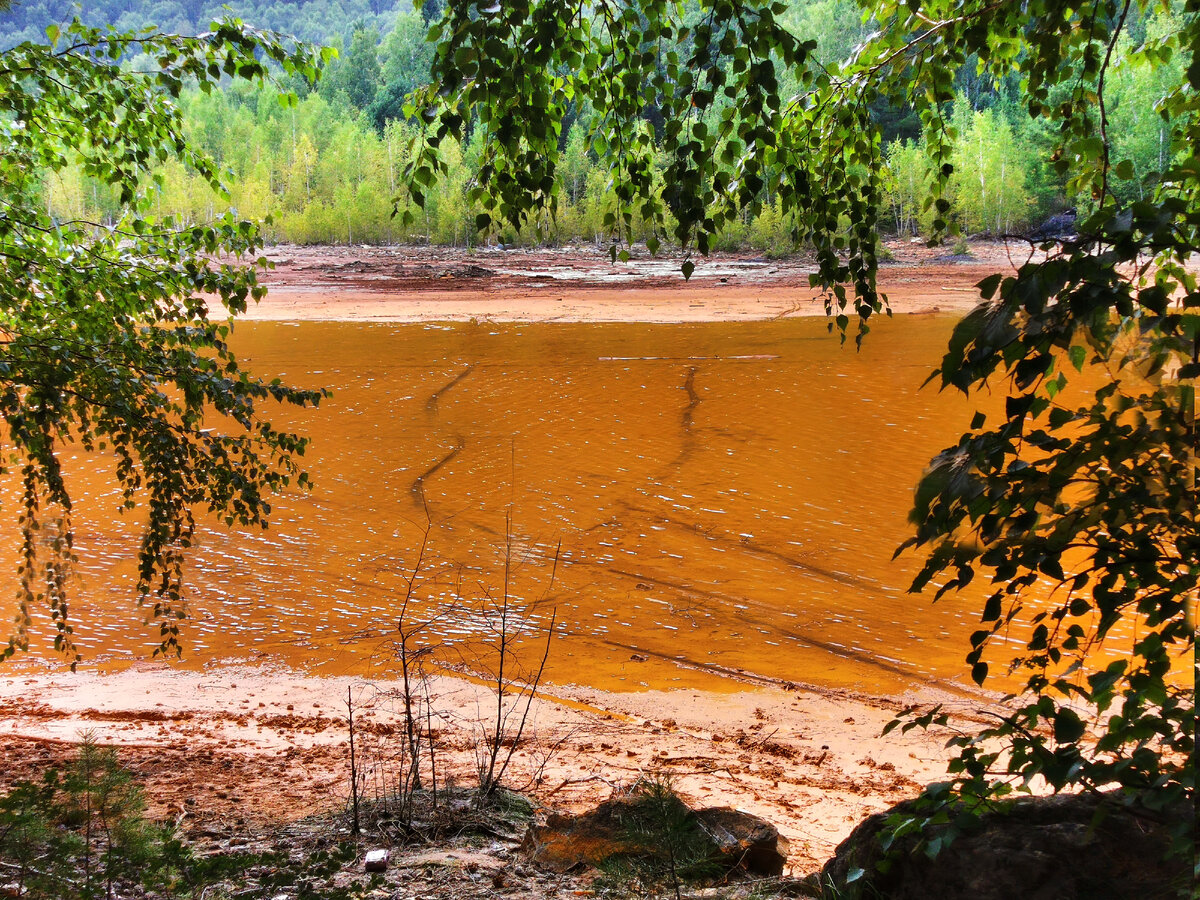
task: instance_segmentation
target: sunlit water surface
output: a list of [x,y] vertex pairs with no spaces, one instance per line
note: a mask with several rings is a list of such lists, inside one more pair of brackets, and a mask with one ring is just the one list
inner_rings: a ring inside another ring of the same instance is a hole
[[[957,438],[974,408],[962,398],[920,388],[945,343],[952,321],[942,317],[899,317],[878,326],[858,353],[813,319],[740,324],[468,325],[240,324],[234,346],[253,371],[304,386],[328,386],[334,394],[315,411],[271,411],[275,421],[313,436],[306,461],[317,487],[275,499],[271,529],[244,531],[206,524],[190,557],[184,665],[220,660],[274,660],[320,672],[394,673],[397,623],[415,569],[408,609],[412,648],[433,647],[432,660],[480,672],[493,667],[508,574],[506,631],[520,639],[523,665],[537,667],[553,619],[545,679],[608,688],[738,685],[750,681],[801,682],[888,692],[926,683],[962,682],[967,635],[978,620],[980,593],[940,601],[906,593],[918,558],[892,555],[906,536],[913,486],[930,457]],[[75,460],[80,567],[73,589],[85,656],[113,665],[149,654],[158,633],[132,612],[137,519],[115,516],[116,495],[95,460]],[[15,547],[6,547],[3,572],[14,572]],[[12,518],[11,484],[2,501]]]

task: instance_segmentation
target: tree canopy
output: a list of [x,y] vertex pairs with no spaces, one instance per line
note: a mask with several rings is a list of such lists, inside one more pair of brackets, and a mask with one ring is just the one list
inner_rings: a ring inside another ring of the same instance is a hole
[[[271,64],[292,75],[315,79],[320,54],[311,48],[226,20],[198,38],[92,28],[76,23],[64,31],[51,27],[47,44],[24,43],[0,55],[0,318],[0,473],[18,475],[21,488],[16,517],[21,539],[20,612],[2,657],[27,646],[33,607],[45,604],[56,627],[55,647],[73,663],[77,659],[65,582],[73,544],[71,481],[64,476],[63,454],[72,444],[111,458],[125,509],[141,504],[148,511],[138,557],[138,588],[160,628],[161,650],[177,649],[184,551],[192,538],[197,510],[205,510],[230,523],[265,523],[271,490],[306,479],[297,462],[305,447],[304,438],[274,429],[258,413],[263,400],[315,405],[322,394],[255,378],[240,368],[228,345],[228,318],[262,295],[253,254],[262,244],[257,226],[227,213],[207,225],[184,225],[152,215],[153,167],[173,158],[189,166],[223,192],[221,170],[184,136],[177,99],[186,84],[210,89],[223,78],[263,80]],[[120,207],[109,223],[52,214],[45,199],[49,183],[70,166],[114,187]],[[135,53],[152,64],[147,70],[122,64]]]
[[[880,199],[886,189],[880,105],[911,109],[921,122],[922,193],[934,236],[951,231],[949,193],[969,162],[956,153],[955,75],[964,70],[1012,85],[1020,115],[1048,134],[1046,163],[1079,202],[1075,235],[1064,241],[1012,238],[1017,272],[980,283],[980,306],[958,325],[933,382],[966,392],[1005,390],[1008,400],[998,422],[977,414],[959,442],[936,458],[916,491],[913,544],[928,555],[912,589],[957,590],[979,577],[993,585],[967,658],[975,681],[985,683],[996,661],[1023,675],[1026,691],[1009,716],[981,736],[961,739],[953,786],[959,796],[994,797],[1044,778],[1053,787],[1153,789],[1169,799],[1194,796],[1194,619],[1200,588],[1200,540],[1195,519],[1195,381],[1200,372],[1200,298],[1194,265],[1200,239],[1200,59],[1200,4],[1118,0],[876,0],[866,5],[876,31],[844,66],[818,62],[813,44],[783,27],[784,3],[712,0],[686,5],[657,0],[582,5],[526,0],[493,4],[452,0],[434,32],[433,82],[409,106],[425,128],[407,177],[417,207],[447,168],[445,148],[476,127],[484,148],[471,198],[479,207],[478,228],[536,228],[560,207],[564,133],[572,109],[590,107],[589,149],[607,162],[617,202],[607,221],[616,255],[641,221],[653,251],[668,234],[688,252],[708,253],[723,226],[771,192],[794,224],[796,238],[814,249],[829,310],[843,336],[857,318],[859,340],[888,302],[876,285]],[[1123,141],[1113,85],[1144,70],[1179,76],[1153,79],[1138,113],[1162,124],[1157,155]],[[1132,28],[1153,8],[1174,15],[1172,29]],[[1007,659],[1004,639],[1016,636],[1024,650]],[[652,164],[656,146],[668,159],[660,174]],[[1115,660],[1097,651],[1125,641]],[[1089,720],[1098,741],[1084,739]]]
[[[301,243],[388,243],[414,241],[469,246],[480,240],[473,223],[484,208],[458,188],[476,176],[482,145],[472,120],[466,124],[467,141],[446,149],[448,171],[409,223],[389,215],[418,122],[415,107],[405,110],[406,95],[426,81],[435,45],[424,40],[433,6],[400,0],[395,7],[343,4],[333,11],[324,0],[305,0],[294,5],[238,4],[239,13],[262,25],[280,21],[312,38],[308,23],[318,19],[326,27],[318,39],[338,44],[342,57],[332,62],[317,92],[292,82],[302,101],[297,108],[279,109],[269,88],[231,81],[210,94],[187,88],[181,97],[186,135],[232,173],[229,200],[214,195],[201,175],[172,160],[162,165],[156,209],[184,221],[207,221],[215,210],[232,207],[247,215],[272,217],[263,232],[267,239]],[[906,100],[877,95],[867,103],[867,113],[879,128],[884,169],[878,201],[880,226],[897,236],[930,235],[937,217],[957,223],[966,232],[991,236],[1020,232],[1079,202],[1050,161],[1056,137],[1045,121],[1029,118],[1017,100],[1019,80],[1014,72],[1000,78],[980,69],[970,53],[953,73],[953,174],[942,195],[950,204],[943,212],[921,208],[929,175],[919,118]],[[1132,178],[1114,180],[1114,190],[1125,197],[1144,196],[1143,176],[1164,164],[1172,125],[1153,112],[1154,98],[1183,77],[1182,54],[1152,68],[1124,63],[1146,35],[1170,34],[1180,28],[1178,8],[1154,3],[1145,9],[1133,8],[1113,54],[1114,75],[1106,89],[1116,146],[1134,162]],[[595,113],[586,99],[570,105],[561,124],[557,214],[520,233],[507,226],[494,235],[506,244],[611,239],[618,199],[609,184],[608,161],[585,147]],[[852,0],[789,0],[776,20],[784,30],[814,46],[806,64],[814,68],[842,62],[877,26]],[[759,191],[758,204],[726,219],[709,243],[715,249],[754,249],[773,254],[794,252],[793,221],[768,179]],[[82,211],[91,220],[108,221],[119,202],[111,187],[72,168],[61,171],[46,196],[55,213]],[[53,3],[26,2],[0,19],[0,48],[25,33],[40,37],[55,21]],[[118,15],[121,22],[155,21],[172,28],[178,9],[146,0],[89,5],[86,16]],[[649,162],[655,191],[661,200],[670,159],[664,144],[664,113],[650,102],[639,115],[653,136]],[[665,229],[634,215],[632,238],[674,241],[669,209]],[[783,99],[797,94],[798,69],[780,68],[777,91]],[[722,103],[696,114],[709,132],[720,126]],[[701,8],[697,0],[688,0],[680,17],[694,24]],[[714,61],[729,79],[736,61],[725,54]],[[589,7],[586,14],[599,22],[600,12]]]

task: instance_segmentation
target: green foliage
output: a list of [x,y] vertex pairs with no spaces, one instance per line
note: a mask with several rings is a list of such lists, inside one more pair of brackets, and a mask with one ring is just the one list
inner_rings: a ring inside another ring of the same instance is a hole
[[[662,187],[681,140],[665,123],[679,104],[663,106],[652,85],[642,88],[645,103],[627,108],[644,154],[645,179],[629,228],[618,229],[622,204],[604,150],[610,111],[599,114],[584,90],[563,104],[553,189],[527,223],[499,222],[466,192],[488,171],[484,160],[464,148],[491,140],[473,112],[461,122],[460,159],[449,149],[439,183],[454,183],[455,190],[424,198],[428,207],[450,207],[438,213],[411,201],[397,174],[414,159],[413,139],[424,124],[407,95],[425,83],[437,45],[426,40],[426,11],[403,1],[392,12],[368,13],[349,5],[329,22],[327,35],[345,49],[324,78],[320,95],[307,97],[299,110],[280,110],[267,91],[253,91],[235,83],[210,93],[183,97],[186,134],[234,173],[228,201],[211,191],[203,175],[178,161],[157,169],[164,181],[154,211],[191,224],[231,208],[244,218],[288,210],[263,232],[268,240],[329,243],[421,241],[462,246],[478,243],[476,221],[504,243],[641,240],[677,246],[679,222]],[[972,232],[1017,233],[1056,210],[1085,203],[1047,168],[1057,134],[1047,123],[1028,118],[1016,102],[1016,78],[979,70],[979,55],[968,53],[952,79],[957,134],[947,131],[956,172],[942,195],[948,206],[924,205],[932,170],[921,161],[920,120],[906,96],[868,95],[860,111],[878,131],[887,161],[876,200],[880,229],[935,237],[938,219]],[[1137,63],[1132,40],[1122,39],[1114,50],[1113,74],[1108,83],[1115,146],[1128,149],[1133,175],[1114,184],[1125,198],[1144,189],[1144,178],[1165,155],[1170,127],[1153,110],[1153,97],[1183,76],[1179,56],[1152,68]],[[710,226],[709,247],[785,253],[806,245],[805,217],[794,215],[795,192],[764,177],[752,199],[754,180],[740,178],[737,146],[728,157],[696,163],[698,177],[714,179],[716,201],[725,186],[740,185],[736,208]],[[812,73],[841,62],[879,25],[849,0],[796,0],[777,17],[781,29],[814,46],[805,66],[775,66],[781,117],[795,119],[789,98],[812,96]],[[46,179],[47,192],[56,209],[80,211],[93,220],[111,222],[117,202],[109,186],[84,176]],[[363,161],[353,186],[339,193],[335,178],[308,179],[302,202],[289,190],[300,137],[311,142],[310,167],[334,171],[351,148]],[[732,127],[726,118],[737,101],[721,89],[704,110],[687,108],[707,136]],[[734,71],[749,64],[717,46],[708,63],[693,55],[701,69],[717,67],[711,78],[726,85],[748,76]],[[1177,29],[1176,14],[1131,15],[1135,32],[1153,37]],[[690,29],[706,26],[701,6],[684,5],[677,18],[686,33],[674,51],[678,55],[694,47]],[[659,75],[671,71],[668,50],[656,46],[644,65]],[[587,26],[593,37],[606,26],[597,12]],[[764,135],[748,142],[745,149],[770,150]],[[866,167],[851,167],[852,182],[864,183]],[[392,218],[391,198],[410,218]],[[279,12],[249,7],[271,22]],[[120,15],[149,16],[134,4]],[[1053,104],[1065,99],[1061,85],[1051,91]],[[320,0],[310,0],[304,13],[320,8]],[[21,7],[30,22],[38,13]]]
[[61,894],[61,886],[70,877],[72,857],[81,849],[82,841],[75,833],[59,831],[47,813],[59,788],[59,774],[53,770],[47,772],[42,783],[18,782],[0,801],[0,858],[13,867],[12,875],[19,889],[35,897]]
[[229,891],[254,892],[255,896],[275,896],[281,891],[312,900],[350,900],[380,886],[380,876],[354,877],[345,871],[359,859],[360,847],[347,841],[309,850],[299,857],[288,849],[196,855],[174,830],[147,820],[142,790],[129,770],[120,764],[115,749],[100,746],[86,735],[66,771],[47,770],[40,782],[19,782],[0,798],[0,866],[5,874],[6,891],[29,900],[92,900],[131,896],[182,897],[227,896]]
[[[156,168],[176,164],[196,173],[218,196],[227,197],[216,162],[184,136],[177,100],[189,83],[208,91],[223,78],[263,81],[270,62],[289,75],[314,78],[319,60],[316,51],[228,20],[202,38],[91,29],[78,24],[48,31],[49,44],[23,44],[0,55],[0,178],[0,332],[0,413],[5,427],[0,475],[16,474],[22,492],[16,520],[21,542],[19,616],[3,657],[27,647],[32,607],[45,604],[55,624],[55,648],[72,663],[79,658],[68,610],[65,575],[73,557],[72,498],[60,457],[68,445],[111,456],[123,509],[145,503],[146,521],[137,561],[139,594],[159,626],[160,650],[178,650],[184,557],[200,511],[232,523],[265,524],[269,492],[306,479],[296,463],[306,440],[272,428],[257,412],[263,400],[315,405],[321,394],[254,378],[240,368],[227,343],[230,326],[222,321],[262,295],[252,260],[263,241],[256,225],[227,212],[202,225],[156,216]],[[83,182],[111,186],[112,212],[104,223],[78,217],[77,195],[64,186]],[[154,71],[126,69],[120,61],[135,51],[154,59]]]
[[374,102],[381,74],[377,50],[379,36],[373,29],[361,24],[354,29],[349,49],[330,64],[321,83],[321,92],[330,97],[341,91],[349,103],[358,109],[368,109]]
[[885,201],[890,210],[895,232],[899,235],[915,235],[921,230],[931,228],[932,220],[922,222],[922,201],[926,195],[926,186],[930,175],[925,156],[920,146],[907,141],[895,141],[887,146],[884,167],[881,174]]
[[964,98],[960,97],[956,104],[956,129],[959,135],[953,157],[954,173],[949,184],[954,200],[954,211],[962,231],[1000,236],[1022,233],[1032,221],[1033,201],[1025,187],[1026,174],[1013,129],[1004,118],[992,110],[972,111]]
[[6,876],[14,878],[17,896],[61,900],[112,897],[127,884],[168,889],[189,857],[173,835],[145,820],[143,795],[129,772],[119,764],[115,752],[85,737],[77,756],[63,775],[49,769],[40,783],[19,782],[0,799],[0,858],[5,864]]
[[[1194,797],[1194,617],[1200,591],[1199,535],[1194,514],[1196,451],[1194,408],[1200,293],[1186,263],[1200,248],[1200,162],[1195,155],[1200,129],[1196,96],[1200,71],[1192,60],[1185,84],[1173,84],[1157,97],[1154,108],[1170,126],[1174,163],[1155,173],[1152,200],[1126,203],[1113,187],[1127,165],[1109,134],[1104,88],[1125,20],[1121,7],[1075,10],[1041,2],[1035,38],[1027,44],[1029,21],[984,12],[940,30],[933,44],[999,45],[1030,83],[1024,99],[1029,115],[1054,120],[1061,137],[1054,164],[1073,190],[1089,194],[1093,211],[1078,224],[1080,237],[1010,275],[981,282],[982,305],[957,326],[936,380],[968,393],[999,381],[1007,390],[1004,414],[992,426],[979,414],[959,443],[936,458],[917,490],[912,544],[929,550],[914,589],[937,583],[939,596],[985,576],[992,584],[967,661],[981,685],[990,673],[989,653],[1019,634],[1025,650],[1003,663],[1024,678],[1025,691],[1011,716],[979,735],[954,741],[961,753],[951,768],[957,791],[984,798],[1043,779],[1054,789],[1120,787],[1133,794],[1153,790],[1163,804]],[[1200,26],[1193,8],[1181,29],[1129,52],[1150,69],[1200,41]],[[1061,85],[1071,86],[1071,98],[1051,108],[1045,100]],[[1115,659],[1101,650],[1115,643],[1121,648]]]
[[850,59],[854,54],[856,48],[870,37],[875,25],[855,0],[809,0],[809,2],[790,3],[780,20],[790,32],[803,39],[815,39],[816,45],[813,51],[815,58],[825,65],[834,67]]
[[393,29],[386,35],[379,48],[380,84],[369,112],[372,120],[380,130],[390,121],[403,117],[404,98],[426,80],[432,55],[433,46],[426,41],[427,24],[417,8],[399,11]]
[[[805,63],[814,46],[795,38],[777,19],[787,8],[781,3],[751,10],[724,5],[701,10],[693,23],[676,4],[654,2],[622,8],[598,7],[594,15],[563,15],[557,7],[520,3],[473,16],[469,4],[451,4],[442,23],[430,35],[437,42],[432,74],[436,84],[415,96],[411,108],[426,128],[405,179],[414,205],[422,207],[435,180],[449,171],[441,149],[450,138],[462,140],[468,126],[484,131],[484,152],[470,200],[480,207],[476,227],[545,230],[544,216],[557,217],[563,193],[558,174],[567,114],[582,103],[592,112],[590,148],[607,161],[613,204],[602,213],[601,226],[616,259],[619,241],[629,242],[643,234],[652,252],[670,237],[686,250],[707,253],[722,230],[738,221],[741,208],[761,203],[762,192],[789,189],[772,181],[771,162],[762,155],[780,139],[784,124],[778,72],[788,69],[812,77]],[[648,107],[664,122],[660,133],[642,117]],[[852,191],[846,196],[857,203],[866,199]]]
[[[121,31],[134,31],[149,27],[184,34],[200,34],[207,30],[211,22],[228,15],[231,5],[239,17],[261,27],[292,35],[319,44],[332,44],[342,40],[348,42],[355,27],[362,23],[383,31],[398,13],[412,8],[411,0],[245,0],[229,5],[219,0],[93,0],[85,4],[64,4],[46,0],[22,0],[18,2],[0,4],[0,50],[25,41],[40,41],[48,25],[59,24],[76,10],[85,24],[98,27],[112,25]],[[429,4],[437,9],[436,0]]]
[[[620,239],[680,244],[679,223],[662,188],[668,169],[698,180],[718,217],[705,210],[695,245],[787,252],[812,240],[805,219],[790,212],[809,187],[789,188],[786,172],[766,157],[801,150],[771,143],[784,118],[804,129],[803,147],[818,150],[802,109],[829,105],[815,85],[841,88],[833,69],[880,27],[880,18],[865,14],[853,0],[793,0],[771,14],[762,37],[778,29],[808,47],[804,65],[771,64],[775,90],[765,92],[767,132],[752,135],[735,125],[740,83],[756,82],[767,63],[739,57],[740,25],[726,18],[733,6],[710,18],[705,5],[662,6],[681,29],[673,47],[641,41],[636,62],[649,82],[630,88],[630,103],[593,105],[595,73],[563,74],[563,91],[549,93],[561,111],[552,189],[537,185],[540,208],[529,221],[514,222],[486,213],[480,197],[449,196],[453,215],[428,217],[397,183],[394,161],[413,162],[415,152],[388,147],[387,163],[379,157],[386,141],[374,140],[363,196],[394,198],[410,218],[396,220],[376,202],[361,203],[318,190],[319,198],[298,207],[284,188],[298,132],[308,133],[319,162],[350,132],[372,125],[381,138],[390,122],[420,129],[428,103],[409,102],[408,94],[425,83],[437,45],[425,39],[434,5],[346,3],[329,10],[323,0],[293,4],[239,6],[245,16],[306,36],[327,39],[344,49],[321,84],[325,105],[319,118],[273,114],[271,100],[229,84],[210,109],[188,99],[187,133],[236,173],[229,203],[210,192],[202,175],[182,165],[163,167],[167,184],[155,209],[189,221],[207,221],[230,205],[243,216],[288,205],[293,211],[264,233],[270,239],[304,242],[414,241],[474,245],[476,220],[506,243]],[[988,55],[971,52],[948,62],[956,115],[944,134],[956,172],[939,197],[924,206],[931,170],[888,175],[897,161],[890,158],[875,202],[882,227],[937,237],[936,221],[976,232],[1014,233],[1064,207],[1087,204],[1047,167],[1058,135],[1047,121],[1030,119],[1015,100],[1019,78],[979,64]],[[1174,9],[1133,6],[1113,54],[1107,89],[1113,143],[1132,166],[1113,186],[1124,198],[1144,197],[1146,177],[1166,164],[1170,127],[1154,110],[1154,98],[1182,78],[1181,55],[1146,66],[1135,51],[1143,38],[1156,39],[1179,29],[1179,2]],[[920,105],[903,92],[865,92],[855,103],[884,146],[921,143]],[[152,18],[189,31],[207,26],[204,8],[106,0],[88,7],[86,15],[140,25]],[[55,200],[109,222],[114,204],[108,186],[85,178],[53,185]],[[467,154],[459,163],[445,158],[442,178],[469,187],[492,178],[486,163]],[[56,19],[36,1],[10,14],[11,33],[38,36]],[[617,159],[637,155],[638,197],[618,198],[622,176],[610,170],[606,146],[617,139]],[[480,135],[491,141],[473,106],[454,130],[464,148]],[[593,43],[610,28],[602,10],[591,10],[575,24]],[[690,107],[690,79],[707,72],[700,106]],[[829,170],[817,155],[809,175],[814,185],[834,190],[821,180]],[[725,131],[739,142],[722,149],[717,159],[703,158]],[[1070,99],[1065,82],[1050,89],[1047,103],[1056,106]],[[864,163],[852,163],[848,187],[866,183]],[[849,218],[825,217],[827,226],[841,221],[841,238],[850,241]],[[590,198],[580,191],[593,168],[599,185]],[[689,121],[687,135],[674,130],[681,110]],[[677,77],[670,98],[661,97],[664,80]],[[618,38],[625,15],[613,13]],[[912,69],[899,72],[899,81],[912,81]],[[292,81],[298,93],[307,92],[302,80]],[[620,136],[609,127],[624,119]],[[624,228],[623,205],[633,218]]]
[[[1171,143],[1171,123],[1157,108],[1157,101],[1185,81],[1185,55],[1179,52],[1159,53],[1152,58],[1136,52],[1132,39],[1125,37],[1118,46],[1122,51],[1114,68],[1112,80],[1114,98],[1111,131],[1114,151],[1118,158],[1128,160],[1128,170],[1119,173],[1113,190],[1126,201],[1148,199],[1156,179],[1156,174],[1168,168],[1173,151]],[[1184,23],[1180,15],[1167,8],[1145,22],[1144,40],[1161,41],[1182,29]]]

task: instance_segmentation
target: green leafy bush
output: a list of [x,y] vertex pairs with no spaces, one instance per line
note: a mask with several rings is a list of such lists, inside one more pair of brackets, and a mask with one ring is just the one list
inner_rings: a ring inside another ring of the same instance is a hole
[[130,889],[171,888],[190,856],[170,829],[146,820],[144,797],[131,772],[119,763],[115,750],[97,744],[86,736],[75,758],[64,772],[49,769],[39,782],[21,781],[0,798],[0,858],[17,896],[40,900],[90,900],[127,895]]

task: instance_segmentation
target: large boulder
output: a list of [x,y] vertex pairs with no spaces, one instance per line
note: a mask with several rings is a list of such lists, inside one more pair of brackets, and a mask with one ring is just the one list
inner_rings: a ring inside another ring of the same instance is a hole
[[[1191,854],[1168,856],[1172,832],[1191,820],[1182,808],[1166,813],[1118,804],[1102,795],[1089,794],[1020,799],[981,818],[931,858],[912,838],[898,841],[882,872],[877,867],[883,855],[878,840],[890,813],[912,811],[912,801],[864,820],[838,848],[821,873],[820,882],[841,899],[874,898],[881,900],[1062,900],[1154,900],[1187,896],[1192,877]],[[926,836],[934,840],[945,837],[948,826],[931,827]]]
[[615,799],[606,801],[588,812],[578,815],[550,814],[544,823],[534,823],[530,825],[522,844],[522,850],[537,864],[553,871],[563,872],[580,865],[597,866],[614,857],[638,855],[648,851],[645,842],[638,839],[627,824],[629,818],[628,801]]
[[781,875],[787,860],[789,844],[774,825],[758,816],[728,807],[714,807],[698,810],[695,814],[701,827],[714,843],[716,860],[727,870],[740,869],[752,875],[773,877]]
[[1077,213],[1074,208],[1070,208],[1047,219],[1028,234],[1029,240],[1040,241],[1067,241],[1076,239],[1078,235],[1076,225]]

